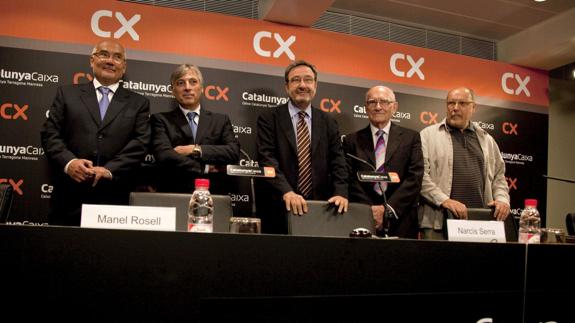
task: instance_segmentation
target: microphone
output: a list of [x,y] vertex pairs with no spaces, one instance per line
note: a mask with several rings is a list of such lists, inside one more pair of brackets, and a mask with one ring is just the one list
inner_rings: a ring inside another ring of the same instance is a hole
[[[389,228],[391,219],[398,219],[398,218],[394,211],[389,208],[387,201],[386,194],[381,184],[381,180],[372,180],[369,182],[376,182],[381,190],[384,203],[384,214],[386,221],[386,225],[384,231],[387,238],[388,236]],[[347,156],[368,166],[372,169],[374,173],[382,173],[377,171],[374,165],[365,160],[354,155],[350,153],[346,153]],[[358,180],[360,173],[358,170]]]
[[[255,197],[254,180],[254,176],[250,177],[250,186],[252,198],[251,209],[252,217],[257,217],[256,214],[256,206]],[[240,152],[243,156],[247,158],[247,160],[251,162],[253,161],[251,157],[242,149],[240,147]]]

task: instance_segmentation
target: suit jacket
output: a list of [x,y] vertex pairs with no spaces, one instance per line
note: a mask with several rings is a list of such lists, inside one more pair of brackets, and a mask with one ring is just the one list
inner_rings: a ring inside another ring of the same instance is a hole
[[[297,189],[298,169],[297,147],[296,136],[289,113],[288,105],[285,104],[264,112],[258,117],[256,146],[260,166],[270,166],[276,168],[276,178],[259,181],[258,193],[258,213],[262,217],[274,217],[267,222],[280,221],[272,230],[281,233],[287,232],[287,228],[283,218],[286,210],[282,198],[285,193],[292,191],[299,193]],[[312,178],[312,188],[311,199],[318,200],[326,200],[335,195],[348,197],[347,172],[347,167],[341,144],[338,126],[335,120],[326,113],[312,107],[311,146]],[[266,220],[262,218],[262,227],[266,230]]]
[[[94,203],[127,204],[130,187],[129,177],[132,171],[139,166],[145,156],[150,137],[149,116],[149,100],[134,92],[125,89],[120,85],[114,95],[103,120],[101,120],[95,87],[91,83],[59,87],[48,116],[41,130],[41,140],[45,153],[53,168],[54,189],[52,195],[52,206],[49,218],[50,223],[75,225],[79,223],[80,208],[82,203]],[[102,180],[93,189],[89,183],[76,184],[63,170],[66,164],[74,158],[78,158],[91,160],[94,166],[103,166],[113,173],[113,181]]]
[[[231,121],[227,115],[212,112],[202,108],[199,119],[195,141],[187,119],[178,107],[177,107],[171,111],[152,115],[151,119],[152,129],[152,146],[159,172],[158,190],[168,192],[191,192],[194,188],[194,181],[195,177],[211,178],[210,191],[214,193],[228,193],[231,189],[224,184],[226,182],[225,165],[238,163],[240,146],[233,132]],[[197,144],[201,146],[202,152],[201,158],[194,158],[190,156],[182,156],[174,151],[175,146]],[[206,164],[217,166],[223,172],[218,175],[214,174],[204,174]]]
[[[386,172],[397,172],[401,180],[399,184],[388,184],[386,192],[387,202],[396,212],[399,220],[390,222],[390,234],[406,238],[416,238],[418,226],[417,211],[418,199],[421,188],[424,169],[420,136],[417,132],[392,123],[388,138],[384,165]],[[380,205],[384,203],[384,199],[373,190],[373,183],[359,181],[357,177],[357,171],[374,171],[369,166],[347,156],[347,161],[349,169],[350,197],[350,202],[357,202],[372,205]],[[367,161],[376,166],[373,139],[369,124],[367,127],[344,137],[344,151]]]

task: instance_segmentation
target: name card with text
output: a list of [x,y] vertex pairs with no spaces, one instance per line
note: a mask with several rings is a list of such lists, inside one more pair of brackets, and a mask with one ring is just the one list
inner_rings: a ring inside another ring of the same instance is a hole
[[506,242],[504,222],[500,221],[487,221],[467,220],[447,219],[448,239],[450,241],[487,242]]
[[138,230],[165,231],[175,231],[176,215],[176,211],[175,207],[159,207],[137,206],[103,205],[82,204],[81,227],[86,228],[98,228],[115,229]]

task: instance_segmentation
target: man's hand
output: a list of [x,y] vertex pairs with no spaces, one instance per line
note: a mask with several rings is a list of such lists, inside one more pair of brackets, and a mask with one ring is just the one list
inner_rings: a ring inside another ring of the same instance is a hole
[[467,207],[462,203],[458,201],[452,199],[448,199],[442,203],[441,206],[451,211],[454,216],[459,219],[466,219],[468,218],[467,211]]
[[330,203],[332,203],[339,207],[338,209],[338,213],[343,213],[347,212],[348,208],[348,202],[347,198],[340,196],[333,196],[327,201]]
[[308,212],[307,204],[303,196],[299,195],[292,191],[283,194],[283,199],[285,203],[287,211],[291,211],[295,215],[303,215]]
[[371,207],[374,220],[375,220],[375,227],[377,230],[381,230],[383,228],[384,220],[385,209],[383,205],[372,205]]
[[71,161],[69,165],[67,170],[67,174],[75,181],[79,183],[92,179],[96,175],[93,169],[93,165],[92,161],[84,159],[76,159]]
[[504,221],[507,217],[510,211],[510,207],[507,203],[499,201],[493,200],[495,201],[491,201],[488,205],[491,207],[495,206],[494,217],[495,217],[497,221]]
[[106,180],[111,180],[112,178],[111,172],[107,169],[103,167],[99,166],[98,166],[91,168],[93,169],[95,174],[94,177],[93,181],[92,186],[95,187],[101,178],[108,179]]
[[192,154],[195,147],[195,145],[186,145],[182,146],[176,146],[174,149],[176,152],[177,153],[184,156],[187,156]]

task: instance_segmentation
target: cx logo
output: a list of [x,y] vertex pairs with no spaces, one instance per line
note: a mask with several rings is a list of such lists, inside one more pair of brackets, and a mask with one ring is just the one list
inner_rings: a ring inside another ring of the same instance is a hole
[[517,178],[505,177],[509,188],[510,190],[512,189],[516,190],[518,189],[517,184]]
[[[390,59],[390,68],[392,72],[395,76],[411,78],[415,73],[421,80],[425,80],[425,76],[421,69],[421,67],[425,61],[424,57],[419,58],[416,62],[410,55],[406,55],[402,53],[394,53]],[[403,70],[398,69],[398,60],[403,60],[401,61],[407,60],[411,68],[407,71],[407,75]]]
[[[116,30],[113,35],[113,38],[118,39],[125,33],[128,33],[134,41],[139,41],[139,34],[135,31],[134,26],[141,18],[141,14],[136,14],[127,20],[121,12],[115,12],[115,17],[122,27]],[[111,31],[105,31],[100,28],[100,20],[104,17],[114,17],[114,12],[107,10],[98,10],[92,15],[91,20],[91,28],[94,33],[95,34],[100,37],[107,38],[111,37]]]
[[12,179],[0,178],[0,183],[9,183],[12,187],[14,191],[15,192],[20,195],[23,195],[23,192],[20,187],[21,187],[25,180],[21,179],[16,182],[16,181]]
[[222,88],[219,86],[209,85],[205,87],[204,91],[204,95],[205,95],[207,99],[217,101],[222,99],[225,101],[229,101],[227,94],[230,88],[226,87]]
[[253,48],[257,54],[263,57],[272,57],[277,58],[285,53],[286,56],[291,60],[295,60],[295,56],[290,47],[296,40],[296,36],[290,35],[285,41],[279,33],[273,33],[273,37],[279,46],[273,53],[270,51],[261,48],[261,43],[263,38],[272,38],[272,33],[268,31],[259,31],[254,35],[253,40]]
[[87,73],[78,72],[73,75],[73,84],[80,84],[80,79],[84,78],[88,80],[90,83],[93,79],[93,77],[91,74]]
[[437,123],[437,119],[438,113],[428,112],[430,111],[425,111],[420,113],[420,119],[421,123],[428,125],[435,124]]
[[341,113],[341,111],[339,107],[341,103],[341,100],[336,100],[325,98],[323,98],[320,102],[320,109],[325,112],[334,112]]
[[28,120],[28,118],[26,114],[26,110],[28,110],[29,106],[28,104],[20,106],[19,104],[5,103],[0,105],[0,117],[3,119],[9,120],[14,119],[12,120],[18,119],[20,118],[24,120]]
[[518,135],[518,124],[516,123],[504,122],[502,125],[502,131],[504,134],[511,135]]
[[[501,86],[504,92],[511,95],[518,95],[524,92],[525,96],[530,97],[530,92],[527,87],[530,80],[530,76],[526,76],[523,78],[517,74],[507,72],[502,75],[501,80]],[[513,79],[515,82],[510,82],[509,79]],[[509,87],[515,85],[516,82],[516,88]]]

